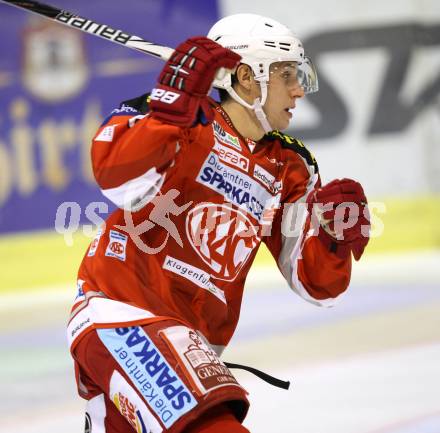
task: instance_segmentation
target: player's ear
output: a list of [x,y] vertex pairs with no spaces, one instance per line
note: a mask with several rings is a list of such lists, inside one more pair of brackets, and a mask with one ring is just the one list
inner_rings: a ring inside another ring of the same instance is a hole
[[244,64],[240,64],[237,69],[235,74],[237,79],[237,82],[245,89],[243,90],[249,91],[251,88],[253,81],[254,83],[253,73],[251,69],[248,65]]

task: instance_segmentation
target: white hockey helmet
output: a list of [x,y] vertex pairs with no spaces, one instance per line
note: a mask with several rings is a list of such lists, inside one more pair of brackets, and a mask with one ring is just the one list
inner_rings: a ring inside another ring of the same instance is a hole
[[277,62],[295,62],[297,66],[299,84],[303,87],[305,94],[318,91],[318,81],[316,71],[310,59],[305,56],[303,47],[301,42],[290,29],[273,19],[254,14],[238,14],[225,17],[218,21],[210,30],[207,37],[242,56],[241,62],[251,67],[255,80],[260,83],[261,97],[256,99],[252,106],[240,98],[232,87],[232,78],[231,71],[223,70],[218,74],[213,84],[216,88],[226,90],[234,100],[247,107],[254,110],[265,131],[269,133],[271,129],[262,108],[267,98],[267,84],[270,78],[270,65]]

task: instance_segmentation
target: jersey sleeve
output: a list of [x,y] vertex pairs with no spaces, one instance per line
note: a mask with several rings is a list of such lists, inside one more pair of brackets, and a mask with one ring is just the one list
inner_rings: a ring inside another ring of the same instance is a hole
[[288,189],[283,191],[282,206],[273,222],[270,236],[262,237],[274,257],[281,272],[291,288],[304,299],[319,306],[332,306],[336,300],[347,288],[350,280],[351,270],[351,257],[342,260],[326,249],[317,237],[310,225],[310,217],[307,211],[306,200],[309,193],[321,184],[317,162],[301,141],[282,135],[281,139],[284,150],[286,170],[285,184]]
[[92,142],[92,164],[94,175],[103,194],[120,208],[135,211],[141,208],[156,195],[174,164],[179,152],[185,147],[189,139],[190,131],[168,124],[163,123],[151,117],[148,113],[147,94],[143,96],[126,102],[111,113],[98,130]]

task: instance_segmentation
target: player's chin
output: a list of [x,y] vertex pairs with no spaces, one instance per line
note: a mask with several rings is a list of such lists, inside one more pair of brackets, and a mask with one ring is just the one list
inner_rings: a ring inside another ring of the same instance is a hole
[[289,127],[291,119],[292,119],[292,113],[288,111],[283,111],[278,115],[276,120],[272,126],[274,129],[281,130],[287,129]]

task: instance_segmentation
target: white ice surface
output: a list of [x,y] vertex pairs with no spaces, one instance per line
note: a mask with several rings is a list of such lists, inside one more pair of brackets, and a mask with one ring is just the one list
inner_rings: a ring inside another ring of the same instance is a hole
[[[373,258],[357,264],[349,293],[337,307],[330,309],[322,309],[306,303],[289,291],[275,269],[256,270],[249,280],[238,330],[223,357],[227,360],[254,366],[292,383],[290,391],[274,388],[246,372],[235,371],[240,382],[250,393],[251,409],[245,423],[252,433],[281,432],[316,433],[440,433],[440,254],[423,254]],[[27,295],[25,303],[20,296],[0,297],[0,381],[2,400],[0,407],[0,433],[77,433],[83,431],[83,402],[76,395],[71,363],[65,342],[64,327],[74,290],[60,289]]]

